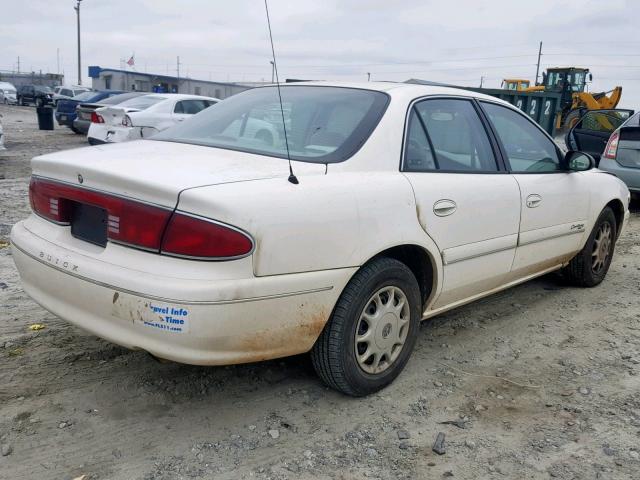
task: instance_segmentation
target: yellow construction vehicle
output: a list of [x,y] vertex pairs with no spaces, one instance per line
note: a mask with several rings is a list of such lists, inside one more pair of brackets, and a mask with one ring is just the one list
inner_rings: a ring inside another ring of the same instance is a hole
[[618,86],[607,92],[594,93],[585,91],[587,80],[592,81],[592,75],[587,68],[569,67],[548,68],[543,74],[543,80],[542,84],[531,87],[527,80],[513,79],[503,79],[503,88],[526,92],[547,91],[561,93],[561,109],[556,118],[556,128],[569,129],[573,127],[586,110],[614,109],[620,101],[622,91],[622,87]]

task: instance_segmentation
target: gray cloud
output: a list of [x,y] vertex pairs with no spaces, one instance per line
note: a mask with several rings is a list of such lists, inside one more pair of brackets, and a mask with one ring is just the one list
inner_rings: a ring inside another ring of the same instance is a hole
[[[406,0],[401,2],[353,0],[270,0],[270,7],[281,77],[350,80],[365,80],[368,71],[373,79],[400,80],[415,77],[466,85],[477,85],[483,75],[487,86],[499,87],[501,77],[512,76],[534,79],[538,41],[544,41],[543,67],[572,64],[590,67],[594,76],[592,90],[607,90],[618,84],[623,85],[623,107],[640,108],[640,9],[634,0],[540,0],[528,3],[498,0],[487,2],[475,0]],[[119,67],[121,61],[135,52],[136,70],[175,73],[177,55],[182,59],[181,72],[195,78],[226,80],[253,80],[270,79],[270,52],[262,0],[213,1],[209,0],[83,0],[82,5],[83,33],[83,76],[88,65]],[[19,55],[22,70],[56,71],[56,48],[60,49],[63,70],[69,82],[76,82],[74,0],[31,0],[27,2],[11,2],[11,9],[4,9],[3,26],[0,30],[0,69],[12,70]]]

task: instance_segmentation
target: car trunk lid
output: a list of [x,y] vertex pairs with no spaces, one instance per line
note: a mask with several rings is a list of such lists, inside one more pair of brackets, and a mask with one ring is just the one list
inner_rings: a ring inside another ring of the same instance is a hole
[[127,113],[141,111],[138,109],[118,107],[103,107],[95,111],[103,117],[107,125],[117,126],[121,126],[124,118]]
[[[286,159],[270,157],[203,146],[161,141],[141,140],[130,142],[96,146],[58,152],[34,158],[32,162],[32,169],[35,176],[47,178],[77,186],[135,199],[169,208],[174,208],[181,190],[202,186],[282,177],[285,182],[288,176],[288,168]],[[325,165],[301,162],[294,162],[294,170],[297,176],[325,174]]]

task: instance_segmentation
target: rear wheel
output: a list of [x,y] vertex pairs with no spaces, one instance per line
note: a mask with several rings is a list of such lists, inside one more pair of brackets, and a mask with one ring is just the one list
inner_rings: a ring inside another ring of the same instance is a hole
[[602,212],[597,220],[593,230],[584,247],[571,261],[563,271],[566,278],[572,283],[578,286],[591,287],[598,285],[603,281],[608,271],[612,260],[615,244],[617,228],[615,216],[611,208],[606,207]]
[[391,258],[378,258],[362,268],[349,282],[337,303],[331,318],[311,351],[312,362],[317,373],[328,386],[352,396],[362,396],[378,391],[392,382],[404,368],[415,344],[421,315],[421,300],[419,286],[412,272],[405,264]]
[[563,126],[564,131],[568,131],[576,125],[580,119],[581,115],[581,114],[580,110],[576,109],[571,111],[570,111],[565,118]]

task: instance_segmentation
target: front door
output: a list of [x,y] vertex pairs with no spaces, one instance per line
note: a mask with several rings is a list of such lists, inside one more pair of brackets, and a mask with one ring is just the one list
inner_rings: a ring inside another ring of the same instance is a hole
[[474,102],[468,99],[451,98],[424,99],[413,106],[409,114],[403,160],[403,171],[413,186],[420,224],[437,245],[442,256],[444,277],[442,290],[432,308],[444,307],[487,291],[503,283],[510,271],[516,248],[520,215],[520,194],[517,182],[498,165],[497,158]]
[[610,136],[623,122],[629,118],[633,112],[632,110],[604,110],[590,111],[585,114],[568,133],[565,142],[569,149],[582,151],[594,156],[598,162],[604,150]]
[[563,164],[563,154],[548,135],[526,116],[515,110],[495,103],[482,101],[481,104],[498,136],[510,169],[520,188],[521,216],[518,244],[512,270],[512,277],[519,278],[554,267],[567,260],[583,247],[589,208],[589,193],[584,175],[579,172],[569,172]]

